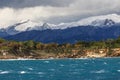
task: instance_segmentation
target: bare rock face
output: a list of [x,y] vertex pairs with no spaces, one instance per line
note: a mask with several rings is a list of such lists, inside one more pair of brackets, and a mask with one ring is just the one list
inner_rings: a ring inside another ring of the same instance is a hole
[[116,49],[111,49],[111,54],[108,56],[112,57],[116,57],[120,56],[120,48],[114,48]]

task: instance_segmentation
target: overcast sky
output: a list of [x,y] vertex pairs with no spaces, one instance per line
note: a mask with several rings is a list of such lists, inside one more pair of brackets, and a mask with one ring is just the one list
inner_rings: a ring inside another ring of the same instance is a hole
[[85,18],[91,16],[101,15],[112,14],[114,13],[119,14],[120,12],[120,0],[0,0],[0,26],[6,26],[11,25],[15,23],[23,20],[27,20],[29,19],[36,22],[47,22],[56,24],[64,22],[68,22],[77,21],[83,18]]

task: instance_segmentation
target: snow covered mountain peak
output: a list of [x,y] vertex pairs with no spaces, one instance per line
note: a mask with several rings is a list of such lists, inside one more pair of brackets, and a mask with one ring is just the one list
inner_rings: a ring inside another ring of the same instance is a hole
[[72,27],[81,26],[88,26],[88,25],[101,27],[102,25],[102,27],[105,26],[109,26],[113,25],[117,23],[120,23],[120,15],[114,14],[108,14],[110,15],[106,15],[96,16],[90,17],[83,19],[80,20],[75,22],[65,23],[61,23],[57,25],[57,29],[60,28],[58,29],[63,29]]
[[101,26],[99,27],[104,26],[109,26],[113,25],[117,23],[120,23],[120,15],[114,14],[107,14],[109,15],[104,15],[89,17],[75,22],[65,23],[61,23],[56,25],[48,23],[41,23],[43,22],[37,23],[30,20],[28,20],[28,22],[23,24],[16,27],[16,30],[20,31],[33,30],[38,30],[53,29],[64,29],[72,27],[81,26],[85,26],[89,25],[94,26]]
[[91,25],[96,26],[100,26],[98,27],[105,26],[111,26],[115,24],[117,22],[112,21],[114,20],[108,19],[104,19],[106,20],[96,20],[91,23]]
[[[98,26],[105,25],[103,23],[105,22],[103,21],[110,20],[109,23],[111,21],[116,23],[120,23],[120,15],[114,14],[110,14],[108,15],[104,15],[91,17],[84,19],[83,19],[79,21],[78,21],[80,25],[87,25]],[[98,23],[100,24],[94,24],[95,22]]]
[[36,22],[29,19],[28,20],[20,21],[20,22],[2,29],[2,27],[0,30],[2,31],[6,31],[8,34],[13,35],[24,31],[39,30],[54,29],[64,29],[73,27],[82,26],[89,26],[89,25],[93,26],[102,27],[107,26],[111,26],[115,24],[120,23],[120,15],[114,14],[108,14],[110,15],[106,15],[96,16],[90,17],[83,19],[80,20],[75,22],[65,23],[61,23],[56,25],[54,24],[39,22],[40,21]]
[[30,20],[27,20],[26,24],[24,21],[24,24],[19,25],[14,28],[18,31],[25,31],[29,28],[32,28],[38,26],[42,26],[43,23],[42,22],[36,23],[38,22],[34,22]]

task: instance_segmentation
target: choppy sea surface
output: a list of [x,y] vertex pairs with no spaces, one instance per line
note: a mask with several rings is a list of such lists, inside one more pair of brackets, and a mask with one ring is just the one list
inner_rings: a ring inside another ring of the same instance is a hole
[[90,59],[60,59],[36,60],[0,60],[0,80],[120,80],[120,58],[98,58],[96,59],[92,58]]

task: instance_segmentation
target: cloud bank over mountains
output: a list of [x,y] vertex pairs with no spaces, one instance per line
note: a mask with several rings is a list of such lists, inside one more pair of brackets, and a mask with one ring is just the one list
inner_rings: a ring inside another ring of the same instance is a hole
[[18,22],[30,19],[31,21],[36,22],[46,22],[56,24],[64,22],[68,22],[77,21],[84,18],[91,16],[103,15],[107,14],[111,14],[115,13],[120,14],[120,0],[86,0],[11,0],[13,1],[7,0],[0,0],[0,27],[6,27],[10,25],[14,24]]

